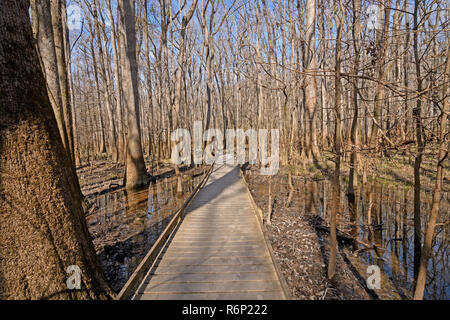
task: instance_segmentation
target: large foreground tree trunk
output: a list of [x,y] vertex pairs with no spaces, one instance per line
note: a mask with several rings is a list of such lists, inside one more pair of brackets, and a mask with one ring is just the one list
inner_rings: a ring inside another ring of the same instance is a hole
[[[28,0],[1,0],[0,5],[0,76],[0,259],[0,299],[72,299],[108,298],[111,292],[96,256],[88,231],[70,158],[66,154],[47,93],[45,81],[33,42],[32,33],[28,13]],[[81,269],[81,290],[69,290],[66,283],[68,276],[66,269],[73,264]]]

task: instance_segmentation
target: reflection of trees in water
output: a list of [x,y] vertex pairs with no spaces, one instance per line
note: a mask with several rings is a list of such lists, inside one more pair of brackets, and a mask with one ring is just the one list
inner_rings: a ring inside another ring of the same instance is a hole
[[114,246],[123,251],[119,254],[125,258],[119,262],[121,270],[115,270],[124,277],[127,278],[141,260],[143,255],[149,250],[172,216],[202,179],[202,175],[199,176],[183,181],[183,194],[177,194],[177,180],[172,178],[165,178],[159,181],[151,183],[147,188],[136,191],[123,190],[104,194],[97,196],[94,202],[97,208],[88,218],[89,228],[100,251],[107,245],[111,247],[109,239],[114,239]]
[[359,234],[358,208],[359,202],[359,191],[355,191],[354,193],[348,193],[347,196],[348,201],[350,225],[350,235],[355,239],[352,244],[352,250],[354,251],[358,249],[358,244],[356,240],[358,238]]
[[[355,241],[352,246],[352,250],[360,250],[360,261],[367,265],[375,264],[392,279],[395,285],[404,291],[411,292],[412,286],[414,263],[413,239],[414,235],[413,224],[413,195],[411,190],[402,190],[395,186],[388,186],[380,184],[368,183],[356,190],[354,198],[346,196],[342,198],[339,205],[343,206],[342,210],[338,210],[338,225],[340,230],[344,231],[352,237],[370,245],[376,245],[378,252],[363,247]],[[436,227],[436,237],[433,244],[433,255],[430,262],[427,278],[426,297],[436,299],[448,299],[448,283],[449,278],[448,265],[448,235],[449,223]],[[294,186],[300,190],[294,200],[299,210],[305,213],[318,213],[325,221],[329,221],[328,208],[336,205],[329,196],[331,192],[331,183],[327,181],[309,181],[294,179]],[[449,217],[448,194],[444,193],[442,199],[440,222],[448,221]],[[424,193],[422,197],[421,209],[424,214],[429,213],[431,206],[430,194]],[[422,223],[422,234],[425,229],[426,218]]]

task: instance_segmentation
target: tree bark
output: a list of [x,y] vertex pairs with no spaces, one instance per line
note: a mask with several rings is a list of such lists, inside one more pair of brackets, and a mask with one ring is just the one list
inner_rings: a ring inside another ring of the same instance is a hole
[[[47,93],[45,80],[39,65],[38,57],[34,48],[28,13],[28,0],[2,0],[0,4],[0,55],[0,121],[0,202],[0,272],[1,278],[0,299],[77,299],[108,298],[112,294],[96,256],[87,227],[71,162],[62,143],[56,119]],[[66,283],[67,275],[66,270],[69,265],[77,265],[81,270],[82,290],[68,290]]]
[[127,144],[126,171],[126,188],[135,188],[145,185],[147,181],[146,169],[143,157],[141,141],[141,137],[139,107],[138,78],[138,71],[136,51],[135,14],[135,2],[132,0],[118,0],[121,24],[121,41],[120,45],[123,67],[124,96],[127,108],[128,127]]

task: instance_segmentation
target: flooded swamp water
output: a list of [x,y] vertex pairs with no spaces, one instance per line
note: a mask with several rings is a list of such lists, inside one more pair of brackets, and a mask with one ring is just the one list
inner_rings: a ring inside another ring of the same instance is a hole
[[[387,295],[379,295],[379,298],[411,298],[413,294],[414,254],[414,233],[413,188],[404,188],[369,182],[357,190],[355,200],[355,211],[346,194],[346,185],[341,185],[340,208],[337,218],[337,228],[350,238],[357,239],[345,247],[352,265],[357,269],[362,279],[367,279],[367,265],[378,265],[381,271],[381,288],[391,292]],[[450,299],[449,246],[449,232],[450,206],[449,193],[446,189],[441,196],[441,206],[433,246],[433,254],[428,264],[427,281],[424,299]],[[294,191],[291,206],[296,214],[310,216],[324,226],[329,226],[329,217],[332,206],[332,183],[326,179],[315,181],[299,177],[293,178]],[[289,192],[287,175],[278,175],[276,180],[272,184],[272,195],[274,199],[273,220],[277,214],[283,215],[286,209],[284,208]],[[268,178],[263,178],[247,173],[245,179],[250,179],[254,194],[262,199],[259,204],[266,212],[268,193]],[[422,229],[422,242],[424,237],[426,216],[430,213],[432,193],[423,191],[421,195]]]
[[195,168],[183,172],[182,186],[183,194],[177,194],[177,176],[161,178],[150,184],[147,188],[137,191],[129,191],[121,189],[90,195],[87,200],[94,205],[86,217],[89,230],[98,256],[106,276],[112,288],[118,293],[167,225],[172,217],[203,178],[204,168]]

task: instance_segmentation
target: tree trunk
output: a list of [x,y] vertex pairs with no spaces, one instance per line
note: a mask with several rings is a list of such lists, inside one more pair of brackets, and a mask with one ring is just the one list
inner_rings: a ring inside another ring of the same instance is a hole
[[417,277],[414,295],[414,300],[419,300],[423,299],[424,292],[426,281],[427,265],[432,253],[432,245],[435,227],[440,208],[441,189],[443,174],[443,163],[448,154],[449,147],[446,137],[446,129],[448,122],[449,107],[447,91],[448,91],[448,82],[450,78],[450,51],[447,47],[447,53],[446,70],[444,75],[443,88],[443,100],[440,118],[440,127],[438,140],[439,144],[439,152],[437,164],[437,170],[434,190],[432,200],[432,206],[425,234],[424,245],[423,244],[420,260],[420,264]]
[[102,154],[106,153],[106,146],[104,124],[102,114],[102,107],[101,102],[102,100],[101,95],[101,91],[98,73],[98,67],[96,54],[94,45],[95,33],[95,29],[90,19],[88,19],[88,23],[90,36],[90,49],[92,60],[92,67],[94,75],[97,101],[96,101],[98,116],[98,121],[100,129],[100,142],[98,152]]
[[[108,298],[111,292],[96,256],[87,227],[72,166],[60,137],[58,126],[47,93],[45,79],[39,67],[39,60],[34,48],[28,13],[28,0],[2,0],[0,4],[0,56],[0,78],[6,80],[0,82],[0,166],[0,229],[0,270],[1,278],[0,299],[73,299]],[[68,290],[66,282],[68,275],[65,270],[71,265],[77,265],[81,270],[81,290]]]
[[376,62],[377,83],[375,91],[375,102],[372,127],[371,131],[370,142],[371,147],[377,147],[379,126],[381,127],[382,124],[381,119],[383,96],[384,92],[384,88],[382,83],[385,78],[385,64],[387,48],[387,39],[389,31],[390,12],[391,8],[392,0],[387,0],[384,6],[383,30],[376,30],[377,39],[377,51],[379,50]]
[[[153,164],[154,158],[155,148],[152,147],[154,138],[154,131],[153,127],[154,117],[154,109],[153,102],[151,73],[150,50],[150,40],[147,26],[145,26],[144,29],[145,51],[145,55],[146,69],[147,96],[149,107],[147,121],[148,119],[148,140],[149,138],[148,149],[149,155],[151,155],[152,162],[151,166],[153,171]],[[147,0],[144,0],[144,13],[145,21],[148,22],[148,4]]]
[[139,107],[138,78],[138,68],[136,58],[135,10],[135,4],[133,0],[118,0],[121,24],[121,41],[120,46],[123,65],[124,95],[127,108],[128,124],[127,147],[126,170],[126,188],[136,188],[146,184],[147,180],[146,169],[142,152]]
[[55,48],[55,43],[52,22],[51,9],[49,1],[43,1],[31,0],[31,12],[33,23],[34,35],[37,42],[38,54],[38,58],[42,66],[46,80],[48,93],[57,122],[61,138],[65,149],[69,151],[69,145],[63,111],[58,66],[57,54]]
[[334,138],[335,152],[335,168],[333,178],[333,205],[330,220],[330,251],[328,267],[328,279],[333,282],[336,271],[336,257],[337,251],[336,228],[336,216],[340,209],[340,185],[339,181],[341,154],[341,74],[341,40],[343,24],[345,15],[342,0],[339,1],[340,9],[340,17],[338,13],[339,9],[337,9],[336,17],[336,21],[339,21],[337,28],[335,63],[335,104],[334,108],[335,122],[335,134]]
[[316,98],[317,87],[315,74],[317,67],[315,47],[315,21],[316,15],[315,0],[306,0],[306,32],[305,63],[305,69],[304,67],[305,75],[304,81],[305,101],[305,108],[307,116],[308,125],[307,132],[308,132],[306,144],[307,147],[306,154],[311,161],[310,155],[316,160],[320,160],[320,153],[317,144],[316,113],[316,104],[317,96]]
[[[63,117],[64,118],[65,130],[67,137],[67,151],[73,163],[75,163],[74,144],[72,121],[72,112],[71,112],[69,83],[67,71],[66,50],[64,39],[64,33],[67,29],[64,29],[62,17],[61,13],[63,8],[61,0],[51,0],[51,13],[53,30],[55,49],[57,63],[58,75],[60,87],[61,99],[62,105],[61,105]],[[66,14],[65,10],[63,14]]]
[[357,142],[358,108],[358,79],[357,77],[359,69],[359,65],[361,29],[361,0],[352,0],[354,14],[352,31],[353,37],[355,57],[354,60],[354,70],[352,99],[353,113],[353,117],[350,132],[351,153],[350,160],[350,167],[348,189],[348,193],[354,197],[355,189],[357,185]]
[[108,18],[110,22],[111,49],[113,56],[114,69],[113,69],[115,81],[115,88],[114,92],[115,96],[115,115],[118,120],[118,124],[117,129],[118,140],[117,144],[118,152],[117,157],[113,156],[113,161],[124,161],[126,160],[121,158],[124,153],[124,131],[122,119],[123,119],[122,104],[122,89],[120,75],[120,70],[119,55],[116,42],[117,41],[115,25],[114,21],[114,17],[112,13],[111,4],[110,0],[106,0]]
[[[414,162],[414,281],[417,280],[420,262],[421,250],[421,200],[420,191],[421,187],[420,174],[420,169],[422,160],[422,156],[425,148],[423,139],[422,130],[421,108],[422,102],[420,95],[416,101],[416,105],[413,111],[413,116],[415,124],[417,151]],[[418,30],[418,11],[419,1],[417,0],[415,2],[413,20],[414,18],[413,39],[414,54],[416,70],[417,92],[421,93],[422,89],[421,67],[421,63],[419,55]]]
[[[99,53],[98,54],[100,62],[100,68],[104,90],[104,97],[103,104],[106,108],[109,120],[110,142],[109,140],[111,154],[114,160],[118,158],[118,154],[117,139],[116,140],[117,135],[112,106],[109,99],[110,95],[110,79],[107,74],[107,67],[104,50],[103,49],[104,45],[102,40],[100,27],[101,28],[98,16],[97,1],[95,0],[92,3],[92,10],[94,21],[94,25],[93,32],[92,37],[96,36],[98,48]],[[106,43],[104,48],[107,48]]]

